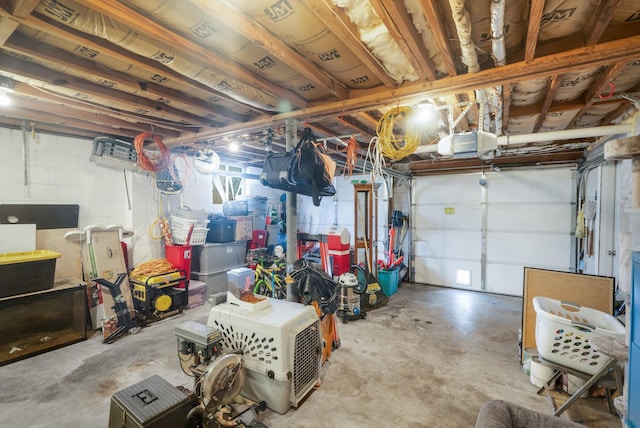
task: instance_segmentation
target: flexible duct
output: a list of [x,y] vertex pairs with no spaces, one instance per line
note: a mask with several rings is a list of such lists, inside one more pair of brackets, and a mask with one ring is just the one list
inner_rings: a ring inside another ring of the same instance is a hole
[[[497,66],[504,66],[506,63],[506,53],[504,31],[505,4],[504,0],[492,0],[491,5],[491,23],[492,45],[492,55],[494,62]],[[493,104],[495,108],[495,135],[502,135],[502,119],[503,111],[502,86],[497,86],[493,88],[492,95]]]

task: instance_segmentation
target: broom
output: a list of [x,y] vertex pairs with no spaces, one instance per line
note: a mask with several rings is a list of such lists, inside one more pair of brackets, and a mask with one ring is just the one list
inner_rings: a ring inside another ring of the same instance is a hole
[[[375,306],[378,300],[377,293],[383,290],[377,281],[376,277],[372,273],[371,266],[371,262],[369,254],[369,249],[367,240],[366,231],[363,231],[363,239],[365,251],[366,263],[366,271],[367,275],[366,282],[367,286],[364,294],[369,294],[368,302],[371,307]],[[360,217],[361,211],[359,200],[356,199],[357,209],[358,213],[358,217]]]

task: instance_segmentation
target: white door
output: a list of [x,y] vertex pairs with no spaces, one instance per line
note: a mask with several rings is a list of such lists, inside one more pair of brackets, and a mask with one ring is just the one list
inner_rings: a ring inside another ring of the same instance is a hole
[[493,172],[486,172],[486,184],[481,184],[481,173],[415,177],[412,197],[413,277],[414,282],[522,296],[524,266],[564,271],[569,271],[572,266],[572,249],[575,220],[575,168],[537,168],[536,169]]

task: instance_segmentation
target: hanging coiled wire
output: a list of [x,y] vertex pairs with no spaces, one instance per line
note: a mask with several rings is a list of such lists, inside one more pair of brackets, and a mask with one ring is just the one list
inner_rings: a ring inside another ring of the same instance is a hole
[[[383,156],[387,157],[393,160],[400,160],[414,153],[420,142],[420,133],[410,119],[412,109],[407,106],[398,106],[391,109],[380,118],[377,125],[378,146]],[[405,129],[404,134],[396,134],[396,122]]]

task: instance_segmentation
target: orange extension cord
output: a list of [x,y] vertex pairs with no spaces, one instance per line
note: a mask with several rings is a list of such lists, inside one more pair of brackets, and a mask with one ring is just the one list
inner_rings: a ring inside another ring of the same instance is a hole
[[346,162],[343,168],[343,176],[347,178],[352,176],[353,170],[357,163],[357,153],[360,147],[354,136],[352,135],[344,149],[337,149],[341,152],[346,152]]
[[[169,165],[170,161],[170,151],[163,143],[159,136],[148,132],[143,132],[135,137],[134,142],[134,146],[136,150],[138,165],[144,170],[156,172],[166,169]],[[144,143],[149,139],[153,140],[157,145],[159,150],[159,154],[151,156],[147,156],[144,149]]]

